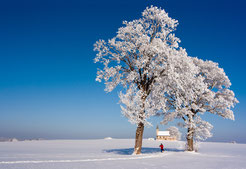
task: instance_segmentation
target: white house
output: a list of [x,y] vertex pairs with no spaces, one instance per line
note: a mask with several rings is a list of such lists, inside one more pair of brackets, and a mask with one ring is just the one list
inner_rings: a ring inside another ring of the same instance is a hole
[[177,139],[175,137],[171,137],[169,131],[159,131],[159,127],[157,125],[156,132],[156,140],[167,140],[174,141]]

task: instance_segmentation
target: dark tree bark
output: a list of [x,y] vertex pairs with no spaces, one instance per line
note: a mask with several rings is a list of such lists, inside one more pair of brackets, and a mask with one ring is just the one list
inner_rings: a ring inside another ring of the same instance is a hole
[[136,130],[135,145],[133,154],[141,154],[142,145],[143,135],[144,129],[144,125],[143,123],[139,123],[137,128]]
[[193,138],[194,133],[194,129],[192,128],[188,128],[187,141],[187,151],[194,151]]
[[[142,144],[144,129],[144,123],[140,122],[139,122],[136,130],[135,145],[133,154],[141,154]],[[142,121],[145,114],[145,101],[147,97],[148,96],[144,94],[142,97],[142,110],[139,115],[139,117]]]

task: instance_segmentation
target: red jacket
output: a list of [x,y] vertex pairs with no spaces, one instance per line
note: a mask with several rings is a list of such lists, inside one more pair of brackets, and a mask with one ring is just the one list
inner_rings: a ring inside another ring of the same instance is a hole
[[161,144],[159,147],[162,149],[165,147]]

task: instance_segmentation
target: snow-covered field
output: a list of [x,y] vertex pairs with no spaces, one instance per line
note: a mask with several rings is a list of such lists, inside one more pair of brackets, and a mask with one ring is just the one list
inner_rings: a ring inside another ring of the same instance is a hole
[[[201,143],[200,146],[199,152],[196,153],[184,151],[184,142],[158,141],[145,139],[143,143],[142,155],[132,155],[134,143],[134,139],[104,139],[100,140],[61,140],[39,141],[6,142],[0,142],[0,169],[86,169],[88,168],[97,169],[156,169],[165,168],[170,169],[174,168],[181,169],[185,169],[198,168],[196,169],[206,168],[223,169],[221,168],[236,169],[246,168],[246,144],[218,143]],[[164,144],[166,150],[164,153],[160,153],[159,146],[160,142]]]

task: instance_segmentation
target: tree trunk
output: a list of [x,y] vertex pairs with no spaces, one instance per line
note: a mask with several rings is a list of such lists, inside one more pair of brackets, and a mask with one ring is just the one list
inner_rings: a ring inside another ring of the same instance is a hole
[[[142,144],[143,137],[144,127],[144,123],[140,122],[139,121],[138,126],[136,130],[135,145],[133,154],[138,155],[136,154],[141,154]],[[139,115],[139,119],[142,121],[144,119],[145,111],[145,102],[147,95],[145,94],[144,93],[141,99],[142,99],[142,110]],[[145,91],[142,92],[145,93]]]
[[144,129],[144,124],[140,122],[138,125],[137,129],[136,130],[135,145],[133,154],[141,154],[142,144],[143,135]]
[[194,129],[192,128],[188,128],[187,141],[187,151],[194,151],[193,141],[193,137]]

